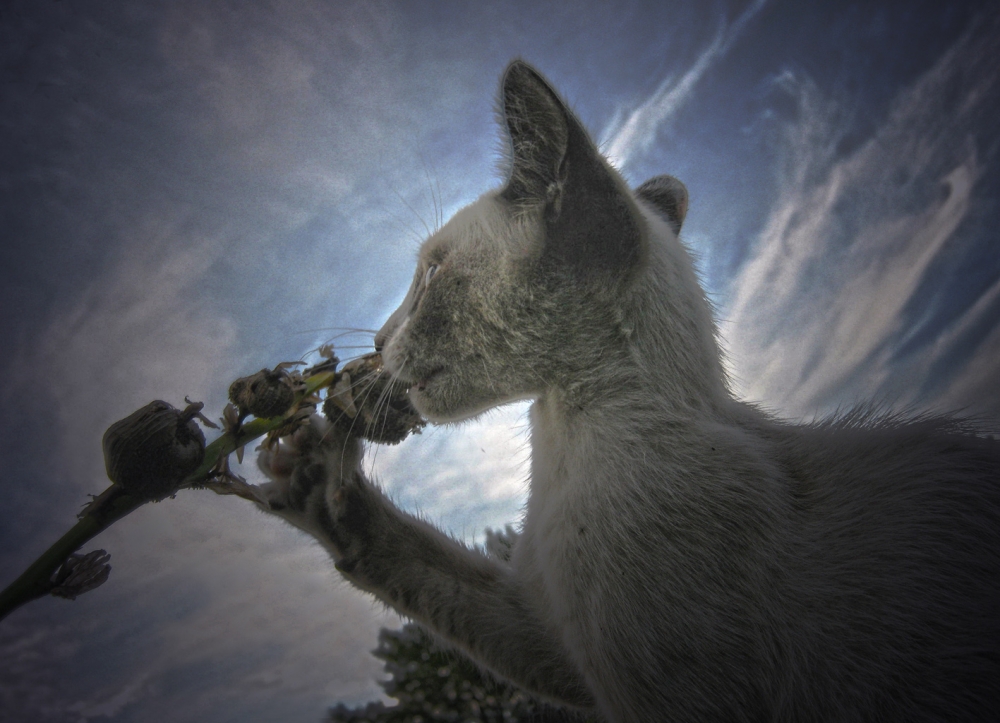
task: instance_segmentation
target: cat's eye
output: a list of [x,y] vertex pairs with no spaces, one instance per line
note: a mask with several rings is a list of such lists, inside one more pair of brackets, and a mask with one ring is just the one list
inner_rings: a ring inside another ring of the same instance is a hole
[[424,282],[425,288],[430,282],[436,273],[438,266],[437,264],[431,264],[427,269],[425,273]]

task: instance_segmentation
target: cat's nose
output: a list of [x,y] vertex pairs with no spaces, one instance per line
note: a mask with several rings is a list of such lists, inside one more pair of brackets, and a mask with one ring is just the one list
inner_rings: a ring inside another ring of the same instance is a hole
[[401,323],[405,323],[406,307],[406,301],[385,322],[375,335],[374,340],[375,351],[381,353],[385,346],[386,346]]
[[388,323],[380,329],[378,331],[375,335],[375,351],[381,354],[383,349],[385,349],[385,345],[389,343],[389,339],[392,335],[392,331]]

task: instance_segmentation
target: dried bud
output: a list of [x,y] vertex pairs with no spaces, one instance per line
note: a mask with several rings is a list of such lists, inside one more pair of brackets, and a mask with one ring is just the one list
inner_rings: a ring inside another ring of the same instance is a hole
[[281,368],[273,370],[263,369],[255,374],[237,379],[229,387],[229,398],[236,406],[243,417],[249,414],[259,418],[269,418],[282,415],[292,406],[295,396],[291,377]]
[[100,586],[108,579],[111,569],[109,564],[110,556],[104,549],[93,551],[84,555],[76,553],[70,555],[56,571],[51,578],[52,587],[49,592],[55,596],[73,600],[78,596]]
[[203,433],[193,419],[204,405],[192,404],[182,411],[165,402],[157,400],[110,426],[102,438],[106,468],[109,478],[129,492],[150,499],[161,499],[174,493],[185,478],[196,470],[204,458],[205,440]]
[[380,354],[371,354],[349,363],[342,369],[340,380],[335,384],[323,406],[323,411],[331,423],[347,430],[352,434],[378,443],[391,444],[399,443],[412,432],[419,432],[426,423],[409,402],[406,386],[392,380],[391,376],[384,371]]

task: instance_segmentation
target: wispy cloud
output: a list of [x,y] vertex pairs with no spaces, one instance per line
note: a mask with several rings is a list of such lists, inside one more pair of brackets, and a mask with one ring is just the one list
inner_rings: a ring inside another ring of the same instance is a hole
[[[884,124],[868,142],[843,158],[834,154],[841,134],[835,104],[823,102],[809,80],[787,76],[781,80],[799,100],[800,117],[789,136],[790,172],[753,253],[734,280],[723,314],[734,378],[741,394],[792,416],[810,416],[873,395],[897,404],[947,404],[947,399],[928,397],[923,381],[935,359],[946,353],[959,329],[969,325],[964,317],[946,318],[933,307],[926,312],[940,326],[938,343],[900,357],[900,346],[915,322],[910,310],[921,301],[916,296],[930,269],[941,262],[942,250],[970,243],[963,231],[982,171],[973,132],[985,119],[999,80],[988,39],[965,37],[896,102]],[[966,317],[982,313],[983,306],[972,299]]]
[[730,26],[723,17],[712,41],[687,71],[678,78],[670,75],[662,82],[654,93],[638,107],[625,114],[605,132],[602,145],[609,160],[619,169],[624,169],[633,157],[646,151],[655,142],[658,132],[670,121],[689,99],[698,83],[709,69],[722,59],[743,31],[746,25],[766,4],[767,0],[754,0]]
[[176,247],[175,227],[154,222],[147,228],[133,229],[135,237],[122,258],[92,283],[66,311],[53,320],[32,346],[23,349],[22,361],[9,372],[23,386],[43,377],[47,384],[36,391],[50,398],[62,427],[53,438],[66,465],[66,476],[87,492],[105,480],[100,442],[101,431],[110,423],[152,399],[161,398],[178,405],[186,394],[204,394],[230,365],[235,339],[234,321],[204,306],[198,291],[221,248],[212,242]]
[[[942,344],[941,349],[950,349],[960,338],[960,333],[979,322],[987,321],[993,329],[979,343],[975,353],[965,366],[961,375],[956,375],[932,398],[936,408],[978,414],[996,420],[1000,415],[1000,402],[997,398],[998,361],[1000,357],[1000,324],[995,323],[1000,316],[1000,282],[998,282],[975,308],[970,311],[947,339],[948,345]],[[936,354],[930,361],[935,362],[942,356]]]
[[[303,2],[276,2],[244,7],[237,13],[196,2],[170,3],[160,34],[160,50],[171,73],[190,90],[190,113],[183,119],[190,131],[210,140],[239,172],[259,179],[272,195],[277,191],[276,210],[287,204],[290,215],[336,210],[356,229],[364,231],[398,205],[394,192],[408,197],[414,189],[428,190],[427,166],[415,158],[415,149],[426,148],[420,136],[438,131],[434,121],[444,117],[454,126],[453,116],[483,91],[469,82],[469,64],[459,59],[414,63],[404,36],[413,29],[401,26],[398,8],[387,2],[331,4],[310,0]],[[368,241],[369,233],[360,233],[358,241]],[[448,153],[462,153],[462,149],[449,146]],[[491,169],[484,165],[484,179]]]

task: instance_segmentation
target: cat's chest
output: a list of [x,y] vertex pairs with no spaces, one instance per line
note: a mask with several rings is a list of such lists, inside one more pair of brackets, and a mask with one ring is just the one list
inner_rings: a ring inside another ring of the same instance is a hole
[[538,542],[542,547],[557,544],[582,511],[592,476],[595,472],[592,445],[576,430],[569,427],[538,403],[532,410],[531,483],[526,522],[538,536]]
[[532,480],[524,527],[525,541],[531,548],[531,556],[537,577],[562,617],[573,615],[562,601],[579,599],[578,589],[600,572],[594,568],[602,559],[600,538],[606,516],[600,513],[606,489],[602,492],[602,479],[606,476],[608,463],[587,433],[554,425],[546,427],[533,418],[532,441]]

